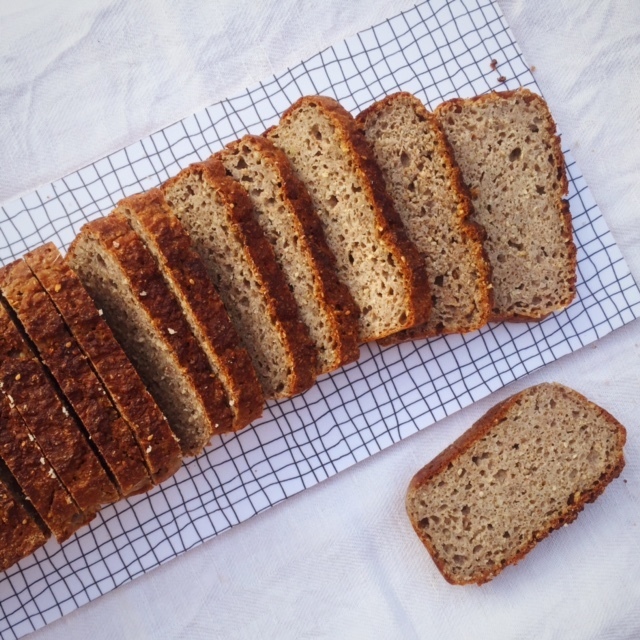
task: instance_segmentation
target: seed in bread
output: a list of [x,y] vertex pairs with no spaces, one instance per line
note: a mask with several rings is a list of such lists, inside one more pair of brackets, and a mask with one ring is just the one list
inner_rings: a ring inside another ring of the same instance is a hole
[[412,525],[447,581],[453,584],[483,583],[492,579],[508,565],[516,563],[550,532],[574,520],[587,502],[593,502],[624,467],[623,449],[627,431],[611,415],[576,392],[562,385],[545,383],[522,391],[492,409],[455,442],[413,477],[407,493],[406,506]]
[[451,145],[464,181],[470,189],[477,220],[487,232],[484,244],[491,265],[494,293],[493,320],[538,320],[569,305],[576,294],[576,260],[571,228],[571,218],[567,202],[562,199],[568,188],[560,142],[553,119],[544,100],[526,89],[490,94],[468,99],[456,99],[443,103],[434,112]]

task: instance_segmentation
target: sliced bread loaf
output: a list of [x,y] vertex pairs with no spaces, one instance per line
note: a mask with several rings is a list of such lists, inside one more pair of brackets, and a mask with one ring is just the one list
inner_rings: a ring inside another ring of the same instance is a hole
[[121,415],[127,422],[143,454],[151,478],[157,484],[172,476],[182,464],[182,456],[178,442],[166,419],[149,393],[98,310],[75,274],[63,259],[55,245],[47,243],[25,256],[25,260],[48,294],[94,369]]
[[158,264],[168,286],[176,297],[191,328],[208,358],[212,369],[223,385],[233,414],[233,430],[240,430],[261,416],[263,410],[264,396],[250,358],[230,320],[222,301],[181,223],[169,209],[160,190],[153,190],[145,194],[136,195],[121,201],[116,210],[126,216],[130,224],[143,240]]
[[0,271],[0,289],[35,348],[41,360],[56,381],[85,428],[89,437],[123,497],[148,490],[152,485],[141,451],[131,431],[114,406],[100,381],[49,297],[24,260],[18,260]]
[[326,242],[320,221],[305,187],[295,175],[285,154],[264,137],[246,136],[230,145],[218,155],[228,173],[244,186],[252,201],[257,219],[274,250],[275,255],[298,305],[301,318],[308,328],[318,354],[318,373],[327,373],[359,358],[358,327],[358,309],[348,288],[338,278],[335,268],[335,259]]
[[286,397],[305,391],[313,384],[316,374],[316,354],[307,329],[300,320],[296,303],[276,259],[272,248],[255,218],[251,202],[245,190],[234,180],[226,175],[223,165],[215,158],[191,166],[163,185],[165,199],[188,233],[218,291],[231,318],[249,353],[266,397]]
[[483,231],[473,220],[473,210],[451,151],[434,115],[426,110],[420,100],[408,93],[396,93],[374,104],[358,116],[357,120],[373,150],[375,158],[382,171],[388,192],[409,236],[424,258],[430,285],[432,304],[431,316],[427,322],[384,339],[382,343],[386,345],[406,340],[431,337],[447,333],[462,333],[476,330],[487,323],[492,305],[490,270],[482,245]]
[[444,577],[452,584],[483,583],[493,578],[506,566],[517,562],[550,532],[575,519],[586,503],[594,501],[623,469],[626,431],[611,415],[576,392],[558,384],[541,384],[518,393],[492,409],[455,442],[415,475],[409,486],[406,505],[414,529],[429,551]]
[[[0,394],[0,418],[2,426],[0,430],[0,459],[27,499],[59,542],[64,541],[80,527],[91,519],[95,513],[95,509],[86,513],[81,512],[69,493],[58,477],[34,435],[27,427],[15,406],[13,397],[9,394]],[[9,478],[5,476],[5,484],[9,485]]]
[[21,416],[30,432],[42,450],[46,459],[81,511],[91,517],[101,506],[115,501],[119,498],[118,491],[109,478],[98,457],[90,445],[83,428],[40,362],[28,341],[12,320],[4,299],[0,305],[0,387]]
[[429,290],[423,258],[410,240],[384,188],[384,181],[368,144],[351,115],[333,99],[318,96],[302,97],[285,112],[279,124],[265,133],[266,137],[286,153],[297,176],[307,187],[330,248],[335,253],[338,276],[349,288],[361,311],[359,338],[362,342],[376,340],[427,321],[431,307]]
[[571,229],[571,218],[567,202],[562,199],[568,188],[560,142],[552,117],[544,100],[525,88],[514,91],[488,94],[469,99],[456,99],[443,103],[436,109],[435,114],[451,145],[464,181],[470,189],[477,220],[486,230],[485,248],[491,265],[494,293],[493,320],[538,320],[569,305],[576,293],[576,258]]
[[102,218],[85,225],[70,247],[66,259],[104,315],[105,319],[177,435],[184,455],[196,455],[208,444],[213,434],[230,429],[232,416],[222,385],[213,372],[204,353],[198,344],[175,298],[167,286],[152,256],[121,213]]
[[29,502],[21,492],[14,479],[4,465],[0,462],[0,571],[4,571],[45,544],[51,535],[46,527]]

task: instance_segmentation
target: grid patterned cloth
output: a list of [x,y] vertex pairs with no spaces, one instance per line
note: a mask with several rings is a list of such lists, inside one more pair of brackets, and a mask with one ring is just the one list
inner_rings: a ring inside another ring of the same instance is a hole
[[[569,197],[578,252],[578,298],[570,308],[538,324],[493,324],[473,334],[403,344],[382,350],[374,345],[363,346],[360,361],[322,379],[306,394],[268,405],[263,418],[243,433],[216,438],[206,452],[153,492],[104,509],[95,521],[61,546],[52,542],[0,577],[1,637],[16,638],[53,620],[287,498],[310,487],[540,367],[603,336],[640,315],[640,293],[574,161],[565,150],[570,186]],[[64,249],[85,221],[106,213],[123,197],[157,185],[190,163],[205,158],[244,133],[259,133],[276,122],[282,111],[303,94],[320,93],[333,96],[354,113],[395,90],[411,91],[432,108],[448,98],[523,86],[539,91],[497,6],[488,0],[444,0],[424,3],[328,49],[237,96],[214,105],[3,207],[0,222],[0,259],[6,263],[50,239]]]

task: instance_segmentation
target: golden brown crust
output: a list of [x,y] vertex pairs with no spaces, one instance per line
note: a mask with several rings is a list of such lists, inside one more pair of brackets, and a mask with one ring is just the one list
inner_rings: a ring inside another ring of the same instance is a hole
[[[18,411],[37,441],[58,476],[82,511],[91,515],[103,504],[112,502],[118,499],[117,491],[109,479],[76,419],[70,413],[47,376],[43,367],[11,319],[3,301],[0,305],[0,354],[6,354],[0,361],[0,380],[2,391],[12,398]],[[0,280],[3,273],[0,269]]]
[[434,546],[411,516],[410,502],[414,493],[437,476],[455,461],[475,443],[487,435],[492,429],[506,418],[512,408],[522,396],[537,388],[550,385],[545,383],[531,387],[511,396],[492,408],[454,442],[414,475],[409,485],[406,496],[407,510],[415,532],[428,550],[439,570],[448,582],[455,585],[470,584],[484,584],[501,572],[504,567],[518,563],[536,544],[558,528],[575,520],[586,504],[594,501],[605,490],[606,486],[622,472],[625,464],[623,449],[626,439],[626,430],[612,415],[577,392],[556,383],[551,384],[560,388],[579,401],[593,407],[610,424],[616,429],[618,461],[611,470],[601,475],[597,484],[587,491],[582,491],[577,500],[567,505],[564,513],[547,524],[545,529],[536,532],[534,537],[516,554],[499,567],[487,568],[485,572],[465,581],[449,573],[446,564],[439,556]]
[[1,285],[2,291],[28,336],[36,348],[41,360],[51,373],[81,421],[103,462],[110,471],[121,494],[127,496],[146,491],[152,486],[141,452],[130,430],[109,399],[104,388],[47,294],[33,274],[25,261],[19,260],[8,267]]
[[272,248],[255,218],[251,201],[243,187],[233,179],[226,175],[226,171],[219,159],[214,156],[204,162],[192,165],[165,184],[165,191],[184,175],[198,172],[214,190],[226,208],[235,233],[243,245],[254,272],[261,282],[270,314],[270,320],[277,328],[290,359],[291,367],[290,382],[282,393],[283,397],[289,396],[304,392],[314,383],[316,375],[316,354],[306,326],[300,321],[296,302],[278,265]]
[[256,373],[246,350],[242,345],[216,289],[182,225],[167,205],[160,189],[155,189],[149,192],[129,197],[119,203],[118,210],[129,210],[152,237],[162,256],[161,269],[175,281],[204,335],[219,358],[218,366],[225,371],[226,377],[230,382],[228,387],[233,413],[233,430],[240,430],[262,415],[264,398]]
[[[334,99],[323,96],[307,96],[301,98],[284,112],[281,122],[286,121],[297,110],[307,105],[321,107],[333,122],[341,138],[342,146],[350,155],[367,193],[367,198],[371,203],[377,223],[380,240],[387,245],[397,264],[401,266],[408,291],[406,329],[428,320],[431,309],[431,298],[424,260],[415,246],[409,239],[400,218],[387,192],[382,174],[374,158],[370,147],[351,115]],[[384,337],[379,335],[376,339]]]
[[[427,121],[437,138],[448,179],[458,196],[458,223],[461,234],[471,241],[469,247],[473,253],[474,263],[478,273],[482,297],[478,304],[480,313],[476,323],[466,328],[465,332],[476,331],[488,322],[493,302],[493,289],[491,283],[491,267],[483,243],[485,236],[484,228],[473,218],[474,211],[471,199],[454,156],[452,148],[435,116],[427,110],[423,103],[410,93],[398,92],[374,103],[357,116],[356,121],[361,128],[366,128],[368,120],[382,111],[398,99],[409,99],[419,119]],[[409,340],[428,338],[459,332],[443,326],[437,329],[427,323],[423,323],[379,340],[380,346],[388,346]]]
[[[563,303],[563,308],[567,307],[574,300],[576,293],[576,273],[577,267],[576,248],[573,240],[571,216],[568,203],[562,196],[568,194],[568,183],[560,139],[557,133],[556,125],[545,101],[538,95],[525,88],[521,88],[513,90],[500,92],[493,92],[469,98],[455,98],[442,103],[433,111],[437,115],[462,108],[468,102],[487,103],[509,99],[515,97],[520,97],[528,104],[535,101],[545,112],[546,130],[552,142],[555,163],[558,169],[557,177],[561,185],[560,194],[557,204],[557,208],[563,223],[563,238],[569,250],[569,258],[573,275],[570,284],[569,295]],[[553,312],[535,316],[514,313],[510,314],[499,314],[492,312],[489,322],[535,322],[540,321],[552,314]]]
[[316,213],[310,196],[304,184],[297,178],[285,153],[264,136],[253,136],[249,135],[229,145],[219,156],[223,158],[233,154],[240,145],[247,143],[258,150],[267,163],[274,167],[280,178],[284,197],[290,206],[294,218],[297,224],[298,237],[310,259],[322,304],[332,325],[332,333],[339,352],[330,369],[324,373],[359,359],[358,324],[360,312],[347,286],[338,278],[335,267],[336,260],[326,241],[321,222]]
[[[115,258],[125,273],[133,293],[157,330],[176,357],[181,368],[192,384],[205,409],[206,414],[210,421],[209,436],[231,429],[233,417],[222,385],[214,374],[204,353],[197,343],[177,301],[168,288],[152,257],[123,214],[113,213],[106,217],[95,220],[84,226],[81,233],[92,235]],[[197,455],[206,443],[191,451],[182,443],[183,455]],[[74,247],[73,243],[68,253],[73,254]]]
[[[128,423],[144,456],[147,467],[154,483],[158,484],[174,474],[183,462],[180,448],[164,416],[153,399],[78,278],[51,242],[24,256],[28,265],[46,291],[85,354],[89,359],[123,417]],[[152,440],[153,446],[149,451],[149,444]]]

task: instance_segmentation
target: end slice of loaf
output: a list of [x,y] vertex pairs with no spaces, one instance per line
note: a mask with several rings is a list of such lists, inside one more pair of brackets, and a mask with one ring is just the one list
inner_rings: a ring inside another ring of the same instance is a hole
[[454,443],[414,476],[408,489],[406,507],[414,529],[429,551],[444,577],[452,584],[484,583],[492,579],[507,565],[514,564],[552,531],[574,520],[587,502],[593,502],[624,467],[623,447],[626,440],[626,430],[611,415],[576,392],[562,385],[545,383],[522,391],[493,408]]
[[120,202],[116,210],[125,215],[154,257],[169,287],[180,304],[183,312],[193,332],[207,356],[212,369],[223,385],[233,414],[233,430],[240,430],[261,416],[263,410],[264,396],[250,358],[231,322],[223,303],[189,237],[180,222],[168,207],[160,190],[153,190],[145,194],[135,195]]
[[359,311],[347,287],[338,278],[335,267],[335,258],[327,244],[322,227],[305,186],[295,175],[286,155],[265,138],[249,135],[230,145],[218,155],[227,172],[244,186],[252,201],[257,219],[272,247],[298,305],[301,318],[308,328],[318,354],[318,373],[327,373],[359,358],[358,325]]
[[54,471],[81,511],[91,517],[102,505],[116,501],[120,496],[90,444],[83,429],[57,387],[47,374],[43,366],[25,337],[14,323],[3,299],[0,304],[0,387],[25,422],[30,433],[34,437]]
[[569,305],[576,293],[576,259],[568,203],[562,199],[568,188],[560,142],[553,119],[544,100],[525,88],[514,91],[489,94],[469,99],[456,99],[443,103],[434,112],[452,147],[464,181],[470,189],[477,220],[486,230],[485,248],[491,265],[494,294],[493,320],[538,320]]
[[110,472],[120,492],[124,497],[148,490],[152,485],[140,450],[127,424],[121,417],[105,391],[104,387],[49,297],[24,260],[19,260],[6,267],[0,274],[0,289],[35,348],[41,360],[55,380],[84,427],[102,462]]
[[215,285],[234,324],[250,355],[266,398],[290,396],[307,390],[314,382],[316,375],[316,354],[307,329],[300,319],[297,306],[269,243],[255,218],[251,200],[239,183],[227,176],[220,161],[212,158],[206,162],[193,165],[163,185],[165,200],[187,230]]
[[475,331],[487,323],[492,307],[492,301],[489,265],[482,246],[483,230],[472,220],[473,209],[448,143],[436,119],[417,98],[408,93],[396,93],[374,104],[358,116],[357,120],[373,150],[375,158],[382,171],[388,192],[409,236],[424,258],[430,285],[432,304],[431,316],[427,322],[384,339],[385,345],[413,339],[426,338],[448,333],[462,333]]
[[177,435],[184,455],[196,455],[208,444],[213,434],[230,429],[232,417],[224,391],[196,340],[175,298],[167,286],[152,256],[122,214],[112,215],[85,225],[72,244],[66,258],[99,308],[103,311],[105,319]]
[[51,299],[91,364],[120,413],[127,422],[143,454],[150,476],[157,485],[175,473],[182,464],[182,455],[178,442],[165,417],[151,396],[134,368],[78,278],[63,259],[55,245],[47,243],[25,256],[25,260]]
[[427,321],[431,309],[430,296],[424,261],[409,238],[385,190],[384,182],[369,145],[350,114],[334,100],[323,96],[302,97],[285,112],[279,124],[265,133],[266,137],[287,154],[297,176],[307,187],[320,220],[329,246],[336,257],[338,276],[349,288],[361,312],[359,337],[362,342],[375,340]]

